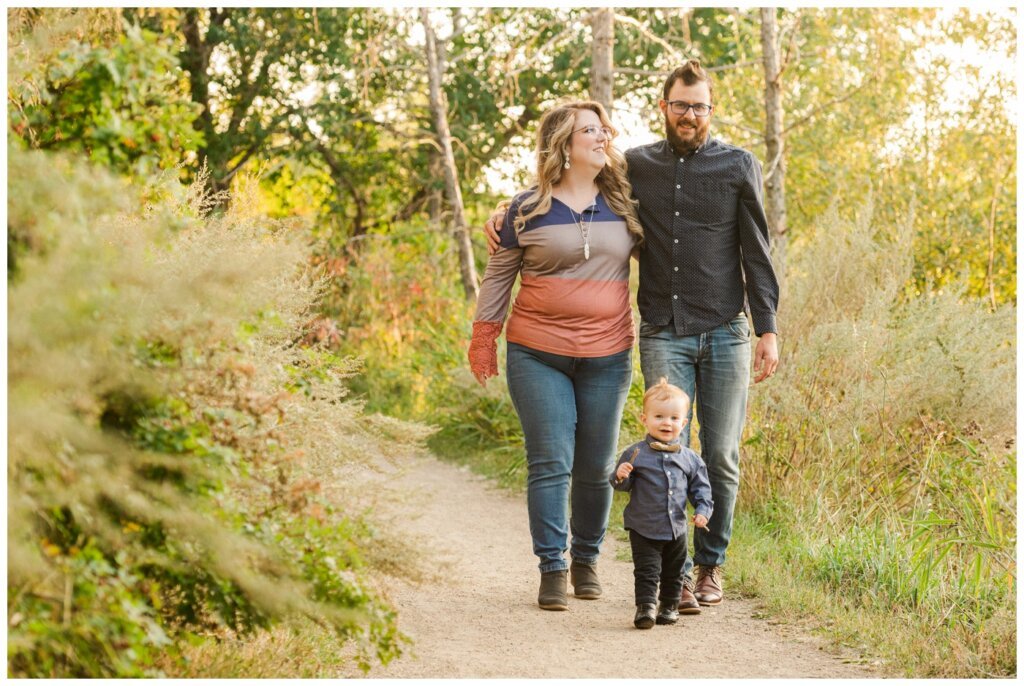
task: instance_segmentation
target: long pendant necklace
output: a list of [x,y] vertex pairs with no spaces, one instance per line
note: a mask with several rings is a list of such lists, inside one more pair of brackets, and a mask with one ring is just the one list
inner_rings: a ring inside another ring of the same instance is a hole
[[573,209],[570,208],[570,214],[573,220],[580,232],[584,247],[584,254],[585,260],[589,260],[590,254],[590,248],[589,241],[590,231],[593,219],[593,213],[591,213],[589,221],[584,224],[583,217],[583,213],[580,213],[578,221]]

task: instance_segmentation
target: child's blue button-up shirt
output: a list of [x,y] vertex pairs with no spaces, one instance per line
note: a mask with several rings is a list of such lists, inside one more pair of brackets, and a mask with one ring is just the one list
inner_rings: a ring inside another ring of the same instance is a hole
[[[686,499],[694,505],[695,514],[701,514],[710,519],[713,511],[712,493],[705,464],[696,452],[683,446],[678,452],[656,450],[649,445],[654,440],[649,434],[645,440],[631,446],[623,452],[610,477],[613,489],[631,492],[630,500],[624,511],[624,524],[626,529],[635,531],[648,539],[657,540],[674,540],[687,532]],[[622,463],[630,461],[634,452],[633,471],[622,481],[617,480],[615,474]],[[669,445],[678,445],[678,440]]]

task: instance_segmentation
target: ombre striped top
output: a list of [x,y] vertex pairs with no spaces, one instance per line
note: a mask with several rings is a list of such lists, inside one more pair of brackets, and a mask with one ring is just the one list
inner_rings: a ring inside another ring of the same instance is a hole
[[630,255],[635,243],[624,219],[612,211],[599,193],[590,209],[584,211],[584,222],[591,222],[589,230],[590,258],[585,260],[583,236],[570,208],[554,197],[549,211],[528,221],[517,236],[513,226],[520,204],[527,194],[520,192],[512,202],[500,232],[500,247],[488,263],[479,294],[475,321],[501,324],[506,316],[516,276],[521,273],[521,286],[507,321],[506,340],[541,351],[572,357],[598,357],[614,354],[633,347],[634,326],[629,300]]

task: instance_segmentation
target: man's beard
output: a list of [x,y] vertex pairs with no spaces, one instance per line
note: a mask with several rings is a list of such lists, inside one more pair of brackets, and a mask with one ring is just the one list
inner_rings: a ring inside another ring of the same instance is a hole
[[665,121],[665,126],[666,136],[675,153],[684,156],[691,154],[699,148],[707,139],[710,126],[699,121],[696,125],[696,134],[692,139],[685,140],[680,136],[675,126],[671,125],[666,116]]

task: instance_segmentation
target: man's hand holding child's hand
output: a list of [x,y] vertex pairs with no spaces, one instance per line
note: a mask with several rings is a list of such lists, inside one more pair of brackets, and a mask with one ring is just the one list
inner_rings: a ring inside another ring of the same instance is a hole
[[703,529],[708,532],[707,522],[708,524],[708,519],[704,515],[698,514],[693,516],[693,522],[695,527]]
[[628,477],[633,469],[633,465],[627,462],[623,462],[618,468],[616,472],[616,477],[618,481],[621,481]]

